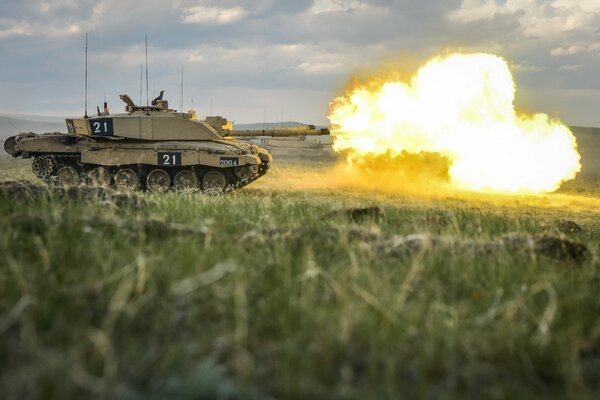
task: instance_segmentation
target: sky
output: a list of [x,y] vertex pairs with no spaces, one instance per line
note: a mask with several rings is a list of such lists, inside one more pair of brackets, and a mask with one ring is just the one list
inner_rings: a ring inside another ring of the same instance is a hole
[[[353,76],[371,73],[384,66],[408,75],[429,58],[454,51],[495,53],[509,61],[517,82],[517,108],[527,112],[544,112],[571,125],[600,127],[600,0],[251,0],[47,0],[0,0],[0,114],[29,114],[63,116],[81,116],[84,110],[84,60],[85,32],[89,34],[89,112],[106,99],[112,112],[123,110],[118,94],[128,93],[137,103],[140,99],[140,67],[145,61],[144,35],[148,35],[149,98],[164,89],[171,108],[181,108],[180,89],[182,66],[184,77],[184,109],[195,107],[199,116],[218,114],[240,123],[291,120],[327,125],[328,102],[340,94]],[[145,82],[141,102],[146,103]]]

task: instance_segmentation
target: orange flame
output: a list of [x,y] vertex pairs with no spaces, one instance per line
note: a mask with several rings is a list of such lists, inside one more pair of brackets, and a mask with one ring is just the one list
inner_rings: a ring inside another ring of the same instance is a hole
[[542,193],[556,191],[563,182],[573,179],[581,169],[581,165],[576,140],[571,131],[559,121],[542,114],[524,116],[517,114],[513,105],[516,90],[512,75],[506,62],[498,56],[486,54],[453,54],[446,57],[434,58],[421,68],[408,84],[400,81],[389,81],[379,84],[379,80],[350,89],[345,95],[337,98],[331,103],[329,117],[335,138],[334,150],[346,153],[349,164],[396,157],[406,154],[437,153],[449,160],[448,176],[454,187],[475,191],[516,193]]

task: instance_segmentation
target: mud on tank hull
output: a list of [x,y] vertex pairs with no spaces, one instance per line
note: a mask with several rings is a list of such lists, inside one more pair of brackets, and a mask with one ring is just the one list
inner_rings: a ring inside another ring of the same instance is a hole
[[35,175],[46,182],[62,185],[73,185],[86,184],[98,186],[111,186],[119,190],[133,190],[144,189],[154,192],[163,192],[171,189],[180,190],[201,190],[207,193],[223,193],[243,187],[264,175],[269,168],[271,157],[265,150],[255,146],[229,140],[187,141],[163,141],[157,142],[103,139],[68,134],[54,133],[40,134],[24,133],[8,138],[4,144],[6,152],[16,157],[28,158],[33,157],[32,168]]

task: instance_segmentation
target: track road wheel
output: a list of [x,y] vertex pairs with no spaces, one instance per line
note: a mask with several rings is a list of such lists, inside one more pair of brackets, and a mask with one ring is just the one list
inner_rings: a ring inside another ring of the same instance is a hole
[[88,172],[87,176],[87,180],[88,184],[92,186],[96,186],[105,187],[105,188],[110,187],[111,179],[110,173],[106,168],[102,167],[97,167]]
[[59,169],[57,175],[57,181],[60,186],[78,186],[81,182],[81,176],[79,172],[74,167],[70,166],[66,166]]
[[147,175],[146,182],[147,189],[152,192],[159,193],[165,192],[170,189],[171,184],[171,180],[169,174],[165,171],[161,169],[154,169]]
[[32,170],[36,177],[40,179],[47,180],[53,175],[57,168],[56,161],[52,157],[48,156],[39,156],[34,158],[32,165]]
[[136,172],[129,168],[120,169],[115,175],[114,180],[115,188],[120,191],[134,191],[138,189],[140,185],[140,181],[138,176]]
[[174,188],[179,191],[193,190],[197,188],[197,178],[194,172],[188,170],[185,170],[178,172],[174,179]]
[[225,176],[222,172],[218,171],[210,171],[203,176],[202,185],[204,193],[209,194],[222,194],[227,186],[227,180]]

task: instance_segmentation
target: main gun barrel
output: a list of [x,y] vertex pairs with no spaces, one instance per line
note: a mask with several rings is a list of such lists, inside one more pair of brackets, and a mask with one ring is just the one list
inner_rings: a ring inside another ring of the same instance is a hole
[[287,129],[273,129],[251,130],[231,130],[226,132],[225,136],[232,137],[257,137],[261,136],[278,137],[286,137],[309,136],[313,136],[330,135],[330,131],[326,128],[320,129],[304,129],[291,128]]

